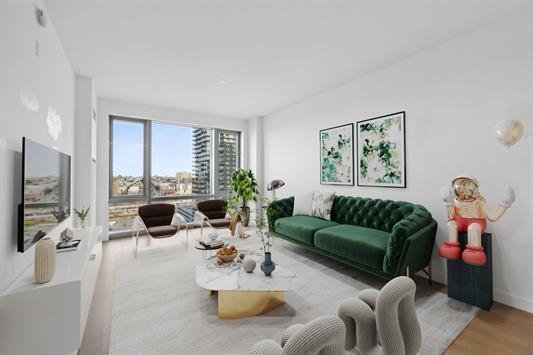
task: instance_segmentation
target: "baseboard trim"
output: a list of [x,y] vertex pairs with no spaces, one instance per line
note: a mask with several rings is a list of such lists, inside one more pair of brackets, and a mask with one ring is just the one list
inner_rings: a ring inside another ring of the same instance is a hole
[[507,305],[533,314],[533,300],[530,300],[523,297],[510,294],[504,291],[494,289],[494,300],[500,303],[506,304]]
[[[529,313],[533,313],[533,300],[528,299],[523,297],[510,294],[507,292],[495,289],[494,288],[493,295],[494,301],[525,311]],[[447,278],[445,273],[441,272],[437,272],[433,271],[432,279],[437,282],[444,284],[447,284]],[[427,279],[426,275],[421,272],[416,275]]]

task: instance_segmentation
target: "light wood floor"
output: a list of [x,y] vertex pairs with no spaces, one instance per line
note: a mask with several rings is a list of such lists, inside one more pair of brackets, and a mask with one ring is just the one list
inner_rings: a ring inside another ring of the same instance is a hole
[[[533,355],[533,314],[529,313],[495,302],[490,312],[481,310],[444,354],[449,355],[475,355],[479,354],[488,355]],[[110,336],[115,257],[120,251],[132,249],[131,239],[126,238],[105,242],[103,246],[103,260],[92,303],[82,344],[78,355],[103,355],[108,354]],[[441,292],[446,292],[446,286],[434,282],[433,288]]]

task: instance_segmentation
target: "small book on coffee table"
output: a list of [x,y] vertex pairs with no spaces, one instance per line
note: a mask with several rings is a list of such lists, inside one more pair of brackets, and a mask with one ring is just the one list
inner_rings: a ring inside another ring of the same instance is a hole
[[212,241],[200,241],[199,243],[204,246],[210,248],[214,248],[225,245],[224,244],[224,242],[220,240],[216,240]]

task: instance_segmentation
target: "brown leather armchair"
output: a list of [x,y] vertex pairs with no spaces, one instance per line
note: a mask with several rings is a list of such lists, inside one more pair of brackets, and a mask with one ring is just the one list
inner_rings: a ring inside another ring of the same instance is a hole
[[134,218],[133,232],[133,236],[136,237],[136,242],[135,255],[137,255],[138,242],[139,232],[141,228],[145,229],[149,237],[157,239],[170,237],[175,235],[181,228],[182,224],[187,226],[184,218],[175,212],[175,206],[171,204],[160,203],[158,204],[153,204],[140,206],[138,209],[138,217]]

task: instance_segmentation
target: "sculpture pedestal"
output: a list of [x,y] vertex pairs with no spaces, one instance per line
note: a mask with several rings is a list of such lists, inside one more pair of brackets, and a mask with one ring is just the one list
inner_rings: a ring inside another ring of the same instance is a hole
[[[492,242],[490,233],[483,233],[481,238],[483,247],[487,258],[487,263],[482,266],[473,266],[465,263],[460,259],[447,261],[448,296],[455,299],[481,308],[489,311],[493,303],[492,257]],[[467,242],[467,233],[459,233],[459,239],[461,250],[465,249]]]

